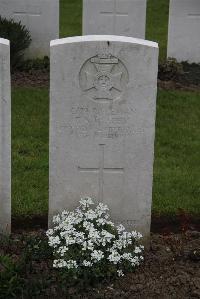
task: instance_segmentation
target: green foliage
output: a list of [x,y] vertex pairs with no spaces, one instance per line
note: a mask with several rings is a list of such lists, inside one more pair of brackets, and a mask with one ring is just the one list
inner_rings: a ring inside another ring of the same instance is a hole
[[163,63],[159,65],[159,69],[158,76],[159,79],[168,81],[169,80],[173,80],[177,78],[184,73],[183,69],[183,65],[182,64],[177,62],[177,60],[173,58],[169,58]]
[[[53,277],[51,272],[48,267],[48,260],[52,258],[52,253],[47,241],[46,236],[40,235],[22,235],[17,239],[21,247],[22,247],[20,252],[15,245],[16,240],[8,237],[0,236],[0,249],[2,253],[0,256],[0,299],[8,299],[15,298],[19,299],[40,298],[44,298],[44,293],[51,288]],[[6,254],[9,249],[12,256]]]
[[52,249],[49,247],[47,237],[45,236],[41,238],[42,237],[36,236],[34,238],[31,236],[26,239],[26,246],[24,250],[24,253],[25,259],[27,262],[36,261],[42,261],[47,260],[52,258]]
[[22,62],[17,68],[20,71],[31,72],[32,70],[36,70],[49,71],[50,69],[50,63],[49,58],[48,56],[44,56],[44,58],[29,59]]
[[16,22],[12,19],[8,20],[7,19],[0,16],[0,34],[1,38],[4,38],[10,40],[10,46],[11,62],[11,66],[13,70],[23,59],[24,52],[29,46],[31,42],[31,37],[29,32],[21,22]]
[[24,285],[24,280],[21,276],[20,274],[21,268],[20,264],[18,262],[14,262],[10,256],[6,255],[0,255],[0,297],[1,299],[5,299],[18,298],[18,295],[22,293]]

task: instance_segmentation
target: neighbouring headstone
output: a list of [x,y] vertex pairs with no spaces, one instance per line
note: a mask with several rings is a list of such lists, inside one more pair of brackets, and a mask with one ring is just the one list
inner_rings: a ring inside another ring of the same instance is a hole
[[26,52],[26,58],[40,58],[44,56],[49,56],[50,41],[53,39],[59,38],[59,0],[0,0],[0,15],[9,19],[10,17],[16,21],[21,21],[22,24],[25,25],[30,32],[32,40],[31,44],[29,48]]
[[83,0],[83,35],[98,34],[108,34],[128,36],[139,38],[145,38],[146,16],[146,0]]
[[179,62],[183,61],[187,61],[191,63],[200,63],[200,0],[170,0],[169,19],[168,42],[168,57],[176,58]]
[[157,82],[158,54],[158,45],[153,42],[128,37],[112,36],[85,36],[56,40],[51,42],[51,71],[50,130],[50,186],[49,223],[51,224],[52,216],[65,209],[74,209],[78,204],[80,197],[89,196],[93,198],[98,202],[104,202],[110,207],[112,219],[117,223],[123,223],[127,229],[136,229],[144,234],[145,238],[149,238],[151,213],[154,140]]
[[9,41],[4,39],[0,39],[0,233],[4,233],[6,234],[10,233],[11,225],[11,105],[10,82],[10,48]]

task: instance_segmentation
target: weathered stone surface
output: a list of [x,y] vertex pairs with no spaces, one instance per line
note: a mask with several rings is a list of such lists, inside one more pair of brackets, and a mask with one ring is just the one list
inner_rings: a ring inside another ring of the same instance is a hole
[[9,41],[4,39],[0,39],[0,233],[9,233],[11,228],[11,106],[10,83],[10,50]]
[[0,0],[0,15],[8,18],[12,18],[16,21],[21,21],[22,24],[25,25],[30,32],[32,40],[32,42],[29,48],[26,52],[26,56],[31,58],[42,57],[46,55],[49,56],[50,41],[54,39],[59,38],[59,0]]
[[146,12],[146,0],[83,0],[83,35],[98,34],[109,34],[129,36],[137,38],[145,38]]
[[167,55],[170,57],[176,58],[178,62],[184,61],[199,63],[200,61],[200,0],[170,0],[169,20],[168,41],[168,51]]
[[158,57],[158,47],[156,43],[132,38],[116,36],[85,36],[56,40],[51,42],[51,80],[50,121],[50,186],[49,223],[51,224],[52,216],[65,209],[74,209],[78,204],[80,197],[87,196],[95,198],[97,202],[104,202],[110,207],[112,219],[117,223],[122,223],[129,229],[136,229],[144,234],[147,239],[149,237],[151,213],[154,140]]

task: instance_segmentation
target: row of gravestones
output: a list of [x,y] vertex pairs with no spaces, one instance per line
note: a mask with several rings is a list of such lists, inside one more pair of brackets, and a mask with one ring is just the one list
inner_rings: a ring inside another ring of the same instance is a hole
[[[134,37],[137,38],[145,38],[146,8],[146,0],[83,0],[83,35],[98,34],[114,34]],[[21,21],[30,31],[32,38],[32,45],[26,54],[30,57],[36,57],[49,55],[49,41],[58,38],[59,34],[59,0],[0,0],[0,15],[7,17],[11,17],[17,21]],[[179,61],[200,62],[200,0],[170,0],[169,22],[168,43],[168,57],[174,57]]]
[[[158,57],[158,45],[153,42],[121,36],[92,36],[74,37],[51,41],[50,69],[51,73],[50,90],[50,140],[49,221],[51,226],[52,216],[65,209],[74,209],[78,204],[80,197],[90,196],[98,202],[105,202],[110,208],[112,219],[117,223],[123,223],[127,229],[135,229],[143,234],[147,242],[149,238],[150,230],[152,191],[153,162],[157,81]],[[10,145],[11,141],[9,51],[9,41],[0,38],[0,232],[10,233],[11,221],[11,194],[10,190],[11,178],[11,170]]]

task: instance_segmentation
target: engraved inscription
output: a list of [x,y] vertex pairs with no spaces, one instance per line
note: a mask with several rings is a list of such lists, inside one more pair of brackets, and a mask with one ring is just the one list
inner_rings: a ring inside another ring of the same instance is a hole
[[113,139],[127,137],[141,132],[140,128],[135,129],[134,122],[134,115],[136,112],[132,107],[122,106],[118,106],[114,108],[109,109],[104,106],[91,107],[90,105],[79,105],[75,106],[72,106],[70,116],[70,122],[66,124],[62,124],[61,127],[65,128],[68,135],[74,136],[80,138],[88,138],[86,137],[109,139]]
[[97,172],[99,175],[99,191],[98,198],[99,202],[103,202],[104,194],[104,173],[107,172],[114,174],[119,173],[123,174],[124,172],[124,168],[114,167],[116,168],[108,168],[104,166],[104,150],[105,144],[99,144],[100,149],[99,162],[99,166],[96,168],[88,168],[90,167],[85,168],[78,166],[78,170],[81,172]]
[[128,83],[129,79],[128,72],[125,66],[119,59],[115,57],[110,54],[100,54],[95,57],[88,59],[83,65],[80,71],[79,78],[81,88],[84,93],[94,100],[100,102],[107,102],[115,100],[121,98],[122,94],[126,87]]

